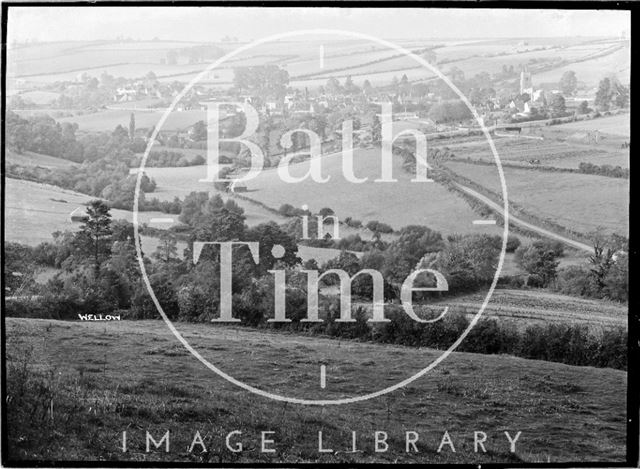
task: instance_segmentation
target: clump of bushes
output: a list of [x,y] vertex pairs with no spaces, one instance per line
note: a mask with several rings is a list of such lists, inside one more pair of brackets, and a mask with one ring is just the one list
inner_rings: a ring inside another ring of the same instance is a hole
[[383,233],[385,234],[392,233],[394,232],[393,228],[389,225],[378,221],[376,220],[371,220],[373,221],[369,221],[366,225],[366,228],[373,232]]
[[629,178],[629,168],[622,168],[621,166],[601,165],[601,166],[586,162],[581,162],[578,168],[581,173],[599,175],[608,177],[619,178]]
[[357,219],[353,219],[352,217],[347,217],[344,219],[344,223],[348,226],[357,229],[361,228],[363,226],[362,221]]
[[300,217],[306,215],[311,215],[311,212],[308,210],[304,210],[300,208],[295,207],[288,203],[280,206],[278,213],[286,217]]

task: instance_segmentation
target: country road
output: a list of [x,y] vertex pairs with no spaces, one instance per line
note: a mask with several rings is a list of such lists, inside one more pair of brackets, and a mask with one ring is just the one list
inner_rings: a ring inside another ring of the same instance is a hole
[[[576,248],[593,254],[594,250],[592,246],[571,239],[527,222],[509,213],[509,221],[511,224],[515,224],[549,238],[557,240]],[[504,215],[504,211],[502,206],[485,196],[470,188],[455,182],[454,183],[457,187],[469,195],[480,201],[499,213],[500,215]]]

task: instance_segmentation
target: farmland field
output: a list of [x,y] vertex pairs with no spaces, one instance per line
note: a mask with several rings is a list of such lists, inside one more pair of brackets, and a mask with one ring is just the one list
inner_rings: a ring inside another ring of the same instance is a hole
[[[57,120],[60,122],[67,122],[78,123],[80,131],[111,131],[121,124],[125,129],[128,125],[132,111],[124,109],[112,109],[89,114],[78,115],[71,117],[64,117]],[[180,111],[174,110],[170,114],[162,127],[164,131],[186,130],[198,121],[206,119],[206,111],[196,110],[190,110]],[[165,111],[144,111],[140,110],[134,112],[137,129],[145,128],[148,129],[157,125]]]
[[[625,449],[625,371],[580,367],[510,357],[454,353],[435,370],[409,386],[386,397],[346,406],[317,407],[286,405],[255,396],[233,386],[207,370],[181,347],[162,321],[67,322],[10,318],[6,319],[9,381],[26,360],[32,381],[45,380],[49,373],[56,378],[54,425],[45,420],[37,425],[34,448],[28,453],[29,437],[20,445],[11,445],[19,458],[43,457],[44,446],[48,458],[69,460],[92,459],[242,462],[290,461],[347,462],[359,461],[394,462],[503,462],[624,461]],[[201,354],[246,383],[288,394],[330,398],[364,393],[394,383],[437,355],[433,350],[317,338],[212,325],[175,323],[179,330]],[[155,451],[144,453],[145,429],[157,438],[171,428],[171,452]],[[234,454],[225,449],[224,436],[232,430],[241,430],[244,452]],[[259,431],[274,431],[276,454],[259,453]],[[388,431],[390,447],[387,453],[373,453],[373,430]],[[473,452],[473,429],[488,433],[487,454]],[[418,454],[404,451],[404,430],[419,431]],[[210,453],[186,452],[196,430],[200,430]],[[449,431],[457,451],[435,452],[444,431]],[[511,454],[503,431],[522,432],[515,454]],[[318,454],[317,430],[323,431],[325,444],[338,452],[330,454]],[[318,385],[318,368],[327,363],[327,388],[321,391]],[[358,432],[360,453],[350,453],[351,431]],[[127,429],[128,453],[122,453],[122,432]],[[9,434],[10,441],[16,441],[19,435]],[[9,419],[16,408],[9,406]]]
[[[589,233],[601,228],[608,232],[616,232],[625,236],[629,226],[629,217],[626,209],[629,198],[629,180],[582,174],[546,172],[522,169],[504,168],[505,178],[510,202],[517,204],[532,214],[578,232]],[[457,173],[496,193],[500,193],[500,182],[494,167],[469,164],[461,162],[449,161],[446,166]]]
[[584,132],[597,130],[602,133],[611,134],[624,137],[630,137],[630,115],[625,113],[613,116],[575,122],[554,126],[554,129],[557,129],[567,131]]
[[[584,325],[594,329],[608,329],[614,327],[626,328],[628,320],[628,307],[620,303],[579,298],[540,290],[510,290],[496,289],[482,316],[495,318],[499,320],[514,320],[518,327],[524,328],[530,324],[569,323]],[[451,306],[456,310],[466,311],[473,315],[477,312],[485,297],[485,293],[465,295],[443,301],[443,304]]]
[[40,91],[36,90],[18,94],[20,97],[24,99],[32,102],[38,105],[45,105],[49,104],[57,99],[60,95],[60,93],[45,91]]
[[534,83],[558,83],[563,73],[570,70],[575,72],[579,82],[583,82],[586,86],[593,87],[597,86],[598,82],[608,74],[613,74],[623,83],[628,82],[630,71],[630,47],[626,44],[623,48],[616,50],[610,54],[584,61],[570,64],[537,74],[533,74]]
[[[198,43],[159,41],[95,41],[41,45],[32,45],[9,50],[9,60],[13,65],[9,75],[9,86],[16,78],[42,84],[62,80],[73,80],[83,72],[95,76],[105,71],[113,75],[131,78],[141,77],[152,70],[161,81],[190,80],[209,63],[188,63],[181,57],[175,65],[162,64],[168,51],[198,45]],[[294,85],[317,86],[325,83],[329,76],[344,77],[351,74],[356,81],[367,78],[373,83],[388,83],[393,77],[407,73],[411,80],[423,80],[434,75],[407,57],[389,59],[395,52],[363,40],[332,40],[305,37],[305,40],[282,40],[260,45],[228,61],[203,80],[209,84],[220,86],[231,84],[233,78],[232,67],[250,65],[267,60],[288,70]],[[551,57],[559,57],[571,63],[533,76],[536,83],[556,82],[566,69],[575,70],[579,80],[589,86],[597,85],[602,70],[611,70],[622,78],[629,71],[629,48],[625,47],[603,56],[598,56],[616,47],[620,43],[555,39],[528,39],[525,46],[513,40],[472,41],[430,40],[399,41],[400,45],[412,50],[437,46],[434,50],[440,68],[445,71],[455,65],[470,76],[481,71],[494,73],[504,65],[528,64]],[[319,68],[316,52],[321,44],[325,46],[325,58],[324,71]],[[243,44],[219,44],[224,54]],[[294,77],[310,74],[315,76],[300,79]]]
[[[586,132],[575,132],[559,129],[560,125],[542,129],[532,129],[531,135],[508,137],[494,137],[494,143],[499,156],[502,163],[515,164],[530,167],[529,160],[534,159],[539,159],[542,166],[577,169],[582,161],[594,164],[629,167],[629,149],[620,149],[618,145],[608,145],[604,139],[601,144],[587,144]],[[431,146],[435,148],[449,148],[458,160],[467,158],[494,163],[494,156],[486,140],[471,141],[435,143]],[[529,138],[543,135],[543,140]],[[587,128],[590,122],[586,122]]]
[[[500,227],[484,225],[473,225],[472,221],[478,218],[465,202],[436,183],[410,183],[413,176],[402,169],[400,158],[393,156],[393,176],[400,182],[390,183],[373,183],[374,179],[379,178],[381,173],[380,149],[365,150],[357,148],[354,152],[354,174],[361,178],[368,177],[367,181],[354,188],[353,184],[345,179],[342,173],[342,159],[339,153],[322,157],[322,174],[330,176],[329,182],[320,185],[308,179],[301,183],[289,184],[282,181],[276,170],[265,170],[256,178],[247,182],[248,191],[246,196],[259,200],[269,206],[277,208],[285,202],[296,206],[307,205],[315,213],[324,207],[332,208],[341,220],[349,216],[363,221],[378,220],[397,228],[412,224],[425,225],[443,233],[484,233],[501,234]],[[291,175],[299,178],[309,170],[309,161],[290,166]]]
[[[154,179],[157,184],[155,191],[146,197],[151,198],[155,197],[161,200],[172,200],[176,197],[182,199],[192,192],[207,192],[212,194],[220,193],[224,198],[228,197],[214,188],[213,184],[198,181],[206,176],[206,165],[184,167],[149,167],[145,168],[145,174]],[[255,204],[235,197],[236,202],[244,209],[248,225],[254,225],[267,222],[272,220],[281,223],[287,220],[285,217],[277,215]],[[138,168],[132,168],[130,173],[135,173]],[[277,209],[280,205],[272,208]]]

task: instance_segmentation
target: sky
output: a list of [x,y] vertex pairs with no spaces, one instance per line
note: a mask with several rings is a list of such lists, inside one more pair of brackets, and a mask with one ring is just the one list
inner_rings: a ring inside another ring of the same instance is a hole
[[20,7],[9,7],[8,24],[8,43],[18,42],[115,39],[119,36],[140,40],[160,39],[203,42],[220,40],[224,36],[236,37],[243,42],[287,31],[318,28],[340,29],[375,35],[384,39],[413,38],[465,38],[609,36],[618,36],[624,30],[629,38],[631,14],[627,11],[599,10],[445,9],[372,8],[368,9],[297,7],[262,8],[236,7],[60,7]]

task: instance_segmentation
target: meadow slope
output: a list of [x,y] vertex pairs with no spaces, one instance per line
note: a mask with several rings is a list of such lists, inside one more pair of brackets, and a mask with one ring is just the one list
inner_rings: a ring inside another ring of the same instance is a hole
[[[14,405],[8,406],[10,456],[23,459],[45,458],[71,460],[94,459],[128,461],[243,462],[453,462],[482,463],[623,461],[625,453],[625,372],[563,365],[508,357],[454,353],[431,373],[399,391],[381,398],[344,406],[313,407],[279,403],[243,391],[213,374],[184,350],[161,321],[65,322],[8,318],[7,325],[8,394]],[[304,337],[282,333],[207,325],[178,323],[177,328],[203,356],[244,382],[275,392],[306,398],[334,398],[362,394],[394,384],[427,364],[438,352],[431,350]],[[171,453],[155,450],[146,455],[144,445],[145,430],[158,440],[168,429],[171,433]],[[223,446],[226,433],[240,430],[245,451],[233,454]],[[389,452],[373,453],[373,431],[388,432]],[[275,454],[260,452],[260,431],[273,431]],[[473,430],[488,434],[487,454],[473,452]],[[419,432],[418,454],[405,452],[404,431]],[[435,452],[445,430],[451,435],[457,451]],[[198,430],[210,452],[186,451]],[[522,432],[513,455],[503,431]],[[50,398],[33,390],[50,388],[55,404],[52,422],[48,413]],[[323,432],[324,445],[337,451],[330,454],[318,454],[318,430]],[[327,367],[327,389],[319,388],[319,365]],[[28,410],[44,403],[45,412],[28,419],[23,417]],[[358,453],[349,453],[352,430],[358,433]],[[19,394],[19,385],[36,381],[44,385]],[[123,430],[127,430],[128,452],[121,452]]]

